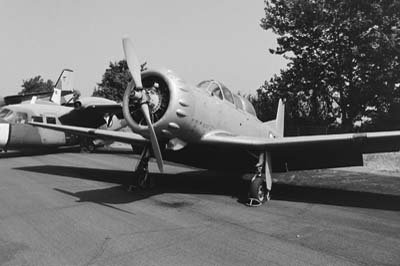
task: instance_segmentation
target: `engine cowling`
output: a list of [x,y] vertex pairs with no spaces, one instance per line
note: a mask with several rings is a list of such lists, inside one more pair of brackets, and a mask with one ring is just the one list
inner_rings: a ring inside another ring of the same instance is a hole
[[[149,105],[151,114],[153,121],[153,125],[158,137],[163,140],[167,140],[178,136],[180,130],[187,122],[187,117],[193,112],[193,106],[190,105],[192,95],[190,90],[183,80],[170,70],[149,70],[141,73],[143,87],[149,96]],[[140,103],[133,102],[130,98],[133,88],[129,86],[125,91],[123,102],[123,113],[126,120],[133,132],[146,136],[148,136],[148,128],[140,108]]]

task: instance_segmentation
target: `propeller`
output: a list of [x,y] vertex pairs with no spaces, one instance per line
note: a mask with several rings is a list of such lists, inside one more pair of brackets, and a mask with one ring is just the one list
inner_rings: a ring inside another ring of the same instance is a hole
[[[147,123],[150,137],[150,140],[154,156],[155,156],[159,170],[163,173],[163,162],[160,149],[158,142],[151,119],[150,115],[149,106],[149,97],[146,91],[143,87],[141,77],[140,68],[140,64],[133,45],[132,41],[125,35],[122,40],[123,44],[123,47],[129,70],[132,76],[134,84],[134,99],[140,104],[141,110],[145,119]],[[125,119],[128,121],[130,119]],[[130,85],[128,89],[130,89]]]

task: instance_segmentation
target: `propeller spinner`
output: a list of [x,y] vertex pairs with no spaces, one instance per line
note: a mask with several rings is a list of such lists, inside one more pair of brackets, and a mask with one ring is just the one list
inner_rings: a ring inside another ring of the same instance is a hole
[[[149,132],[152,149],[157,162],[158,167],[161,173],[163,170],[163,162],[160,149],[158,142],[151,119],[150,115],[149,106],[149,97],[148,93],[142,84],[140,69],[140,64],[131,40],[126,36],[122,39],[125,56],[127,61],[128,67],[133,79],[133,83],[129,85],[124,94],[130,93],[128,94],[134,93],[133,98],[140,104],[141,110],[145,119],[147,123]],[[126,121],[127,121],[129,125],[132,121],[129,110],[129,102],[125,101],[125,98],[129,98],[124,96],[124,103],[123,110]],[[133,88],[133,91],[130,89]]]

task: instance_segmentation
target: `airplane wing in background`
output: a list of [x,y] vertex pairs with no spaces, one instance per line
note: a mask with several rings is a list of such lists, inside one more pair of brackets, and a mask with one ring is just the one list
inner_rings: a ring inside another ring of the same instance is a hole
[[135,145],[144,145],[149,143],[149,140],[145,138],[140,135],[130,132],[125,132],[108,130],[96,129],[84,127],[69,126],[61,125],[49,124],[34,122],[30,122],[29,124],[39,127],[60,131],[67,132],[77,135],[103,139],[104,140],[110,140],[122,142]]
[[76,126],[93,128],[97,128],[101,126],[106,123],[104,118],[106,114],[111,115],[115,115],[119,119],[123,119],[122,108],[120,104],[95,105],[89,105],[84,107],[76,108],[72,110],[66,114],[59,117],[60,122],[64,125]]

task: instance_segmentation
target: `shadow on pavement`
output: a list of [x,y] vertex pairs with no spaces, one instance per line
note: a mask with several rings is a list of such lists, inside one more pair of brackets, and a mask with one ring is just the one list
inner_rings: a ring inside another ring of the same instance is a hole
[[[137,189],[132,192],[127,192],[127,185],[132,184],[132,172],[128,171],[64,166],[50,165],[39,166],[19,167],[14,169],[25,171],[34,172],[80,179],[99,181],[116,184],[116,186],[73,193],[59,189],[54,189],[60,192],[76,197],[80,201],[86,201],[95,202],[101,204],[121,204],[128,203],[148,198],[154,195],[166,193],[207,194],[232,196],[242,203],[246,201],[248,183],[237,176],[212,172],[204,170],[187,172],[174,174],[163,174],[151,173],[157,185],[155,189],[142,191]],[[400,196],[383,194],[372,192],[353,191],[329,187],[324,187],[320,184],[314,187],[309,185],[305,186],[280,182],[276,182],[273,186],[272,195],[272,200],[277,200],[331,205],[375,209],[398,211],[400,210]]]
[[51,147],[46,148],[42,147],[39,147],[34,149],[16,150],[12,150],[5,152],[0,152],[0,159],[3,158],[11,158],[29,156],[29,157],[33,156],[37,156],[41,155],[50,154],[64,153],[71,152],[80,152],[80,147],[76,146],[72,147],[57,147],[59,148]]

